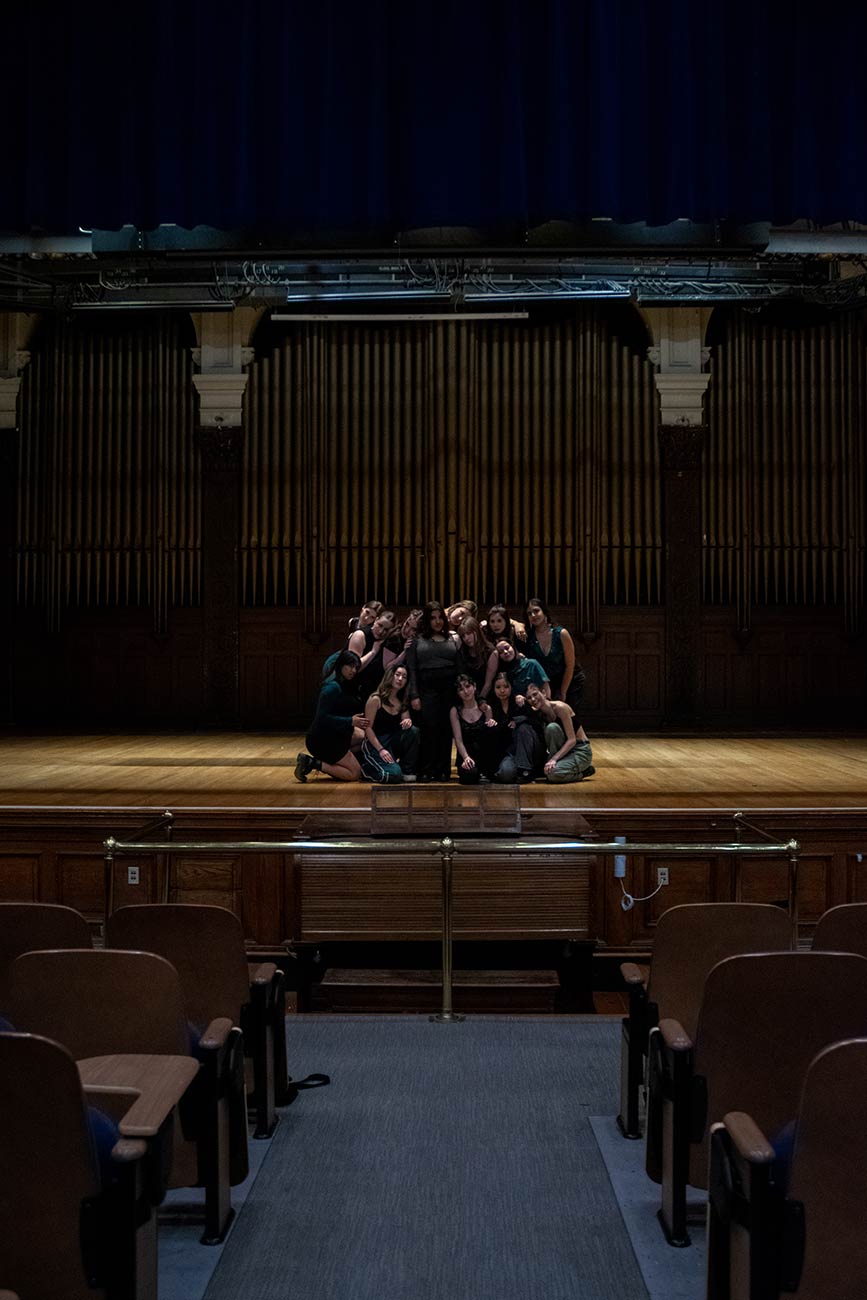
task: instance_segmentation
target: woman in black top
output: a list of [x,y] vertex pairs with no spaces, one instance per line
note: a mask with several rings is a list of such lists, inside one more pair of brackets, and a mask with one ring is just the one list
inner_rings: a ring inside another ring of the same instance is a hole
[[419,747],[419,734],[410,717],[407,697],[408,673],[403,664],[387,668],[375,692],[370,695],[364,707],[369,726],[360,752],[360,763],[364,778],[377,783],[399,783],[403,781],[415,781]]
[[493,644],[489,642],[475,617],[470,616],[463,619],[458,628],[459,645],[458,660],[458,669],[471,677],[475,682],[478,690],[480,690],[486,678],[489,659],[494,649]]
[[296,779],[305,782],[311,770],[320,770],[338,780],[356,781],[361,779],[361,769],[354,752],[361,746],[368,724],[356,692],[355,682],[360,666],[359,655],[347,650],[340,653],[335,664],[333,677],[324,684],[320,692],[316,713],[306,740],[308,753],[303,752],[298,755],[295,771]]
[[475,683],[468,674],[458,673],[456,690],[458,702],[450,711],[451,728],[457,752],[456,763],[460,784],[477,784],[481,781],[490,781],[496,765],[493,734],[496,725],[492,719],[490,705],[478,703]]
[[420,713],[421,733],[421,750],[419,764],[419,780],[448,780],[450,772],[452,736],[449,718],[449,711],[453,700],[458,658],[458,642],[448,631],[445,610],[439,602],[431,601],[424,608],[419,635],[407,652],[407,665],[409,672],[409,693],[412,709]]

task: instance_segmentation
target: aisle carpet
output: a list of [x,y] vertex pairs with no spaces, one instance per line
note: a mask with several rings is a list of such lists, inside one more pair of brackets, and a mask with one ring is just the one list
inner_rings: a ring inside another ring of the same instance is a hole
[[282,1300],[291,1295],[325,1300],[647,1300],[647,1294],[589,1124],[589,1116],[615,1113],[619,1025],[609,1022],[477,1018],[460,1025],[435,1025],[420,1017],[367,1018],[300,1017],[289,1022],[290,1068],[296,1077],[317,1070],[331,1074],[332,1086],[301,1094],[285,1116],[207,1290],[207,1300]]

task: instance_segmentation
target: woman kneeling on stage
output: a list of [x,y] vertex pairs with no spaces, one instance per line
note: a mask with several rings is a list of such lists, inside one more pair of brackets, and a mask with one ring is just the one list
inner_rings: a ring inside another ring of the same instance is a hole
[[583,780],[585,775],[593,774],[591,746],[581,724],[575,729],[573,712],[569,705],[561,701],[547,699],[537,685],[531,683],[526,690],[527,703],[543,722],[547,760],[544,765],[544,780],[553,783],[569,783]]
[[450,710],[451,727],[457,751],[456,762],[459,782],[463,784],[474,784],[490,781],[498,761],[494,744],[494,732],[496,728],[489,704],[478,704],[475,683],[469,675],[461,673],[457,678],[456,689],[459,703]]
[[334,668],[333,676],[321,689],[314,719],[306,739],[308,753],[298,754],[295,770],[295,778],[304,783],[312,770],[320,770],[335,779],[345,781],[357,781],[361,779],[361,768],[354,752],[360,749],[369,723],[361,708],[354,684],[360,667],[360,656],[346,649],[338,655]]
[[407,696],[408,673],[403,664],[386,670],[376,691],[368,697],[365,707],[365,714],[369,725],[361,747],[360,756],[361,771],[365,779],[377,783],[388,784],[415,781],[419,748],[419,731],[412,724]]

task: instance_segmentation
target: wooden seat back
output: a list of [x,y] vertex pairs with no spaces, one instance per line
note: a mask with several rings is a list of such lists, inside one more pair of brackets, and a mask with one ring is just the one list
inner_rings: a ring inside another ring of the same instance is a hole
[[103,1292],[89,1289],[85,1276],[80,1242],[82,1202],[99,1194],[99,1179],[91,1146],[81,1085],[73,1057],[55,1042],[29,1035],[0,1035],[0,1150],[3,1154],[0,1187],[0,1276],[24,1296],[43,1296],[58,1300],[92,1300]]
[[24,952],[40,949],[87,948],[92,946],[90,931],[85,918],[72,908],[53,904],[14,902],[0,904],[0,1015],[4,1010],[7,1001],[9,970],[13,961]]
[[190,1045],[179,978],[171,963],[152,953],[81,950],[27,952],[13,962],[10,975],[10,1012],[16,1028],[43,1035],[63,1044],[75,1060],[110,1054],[190,1054]]
[[782,909],[766,904],[735,903],[680,904],[663,913],[656,927],[647,999],[657,1005],[659,1018],[676,1018],[690,1036],[694,1036],[706,976],[716,964],[729,957],[751,952],[770,952],[791,950],[792,932],[790,919]]
[[812,1059],[829,1044],[867,1033],[867,958],[852,954],[788,952],[744,955],[726,959],[714,967],[707,978],[695,1037],[694,1074],[705,1079],[707,1101],[703,1141],[691,1149],[690,1182],[703,1188],[707,1181],[707,1134],[710,1123],[722,1120],[728,1111],[745,1111],[771,1140],[796,1117],[804,1079]]
[[867,903],[853,903],[840,905],[829,909],[820,917],[815,930],[812,945],[814,951],[855,953],[867,957]]
[[804,1206],[804,1253],[802,1274],[795,1294],[799,1300],[863,1300],[867,1286],[867,1236],[864,1229],[864,1208],[867,1203],[867,1038],[838,1042],[822,1051],[811,1063],[804,1082],[793,1152],[787,1200]]
[[187,1016],[190,1021],[202,1028],[219,1015],[238,1023],[241,1008],[250,998],[249,972],[241,923],[231,911],[220,907],[189,904],[128,906],[118,909],[109,919],[106,934],[107,945],[114,949],[133,949],[157,953],[173,965],[179,974]]

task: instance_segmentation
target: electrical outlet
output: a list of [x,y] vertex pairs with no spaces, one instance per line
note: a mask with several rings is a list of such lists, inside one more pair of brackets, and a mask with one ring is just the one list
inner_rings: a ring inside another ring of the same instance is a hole
[[128,868],[128,885],[136,885],[136,886],[140,884],[140,870],[139,866],[130,865]]
[[669,867],[658,867],[657,872],[658,886],[669,886]]

